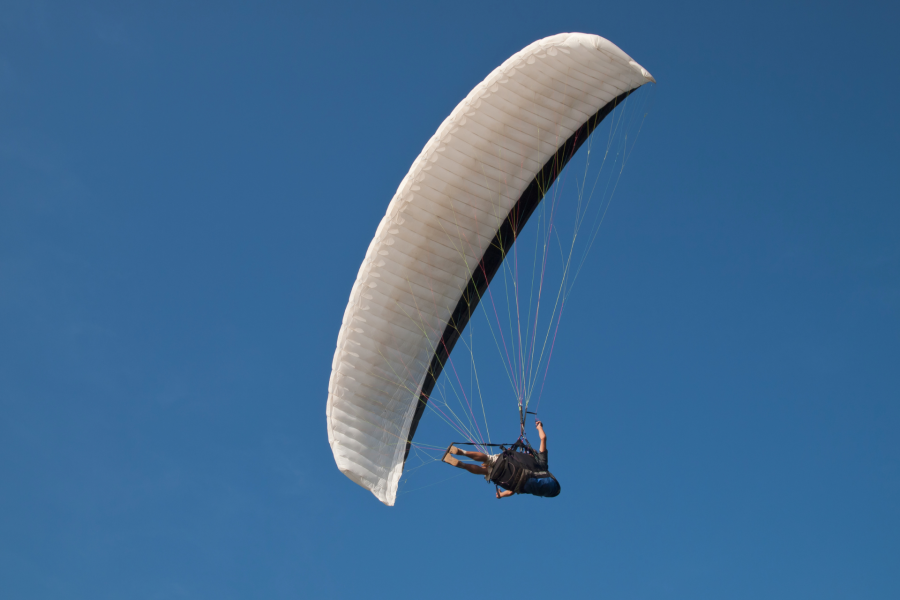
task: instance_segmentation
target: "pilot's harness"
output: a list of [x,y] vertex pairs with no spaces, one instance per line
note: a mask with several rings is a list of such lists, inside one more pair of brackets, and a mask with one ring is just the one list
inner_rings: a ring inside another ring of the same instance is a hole
[[[510,456],[514,453],[521,453],[536,457],[538,453],[530,444],[525,433],[525,414],[534,414],[537,421],[536,412],[525,411],[521,405],[519,406],[520,420],[520,436],[514,443],[510,444],[479,443],[469,442],[453,442],[452,446],[461,445],[465,445],[485,447],[499,447],[503,455]],[[522,488],[527,478],[525,469],[520,469],[520,475],[511,485],[514,493],[521,493]],[[500,486],[495,483],[495,487],[499,495]]]

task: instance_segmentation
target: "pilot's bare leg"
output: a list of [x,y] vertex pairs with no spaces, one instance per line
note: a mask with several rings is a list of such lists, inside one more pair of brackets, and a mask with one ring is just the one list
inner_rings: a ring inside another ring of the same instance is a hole
[[471,473],[484,476],[488,474],[488,469],[485,467],[477,464],[458,462],[455,466],[462,469],[466,470]]
[[488,456],[482,452],[472,451],[466,451],[458,448],[456,454],[461,455],[480,463],[487,462]]

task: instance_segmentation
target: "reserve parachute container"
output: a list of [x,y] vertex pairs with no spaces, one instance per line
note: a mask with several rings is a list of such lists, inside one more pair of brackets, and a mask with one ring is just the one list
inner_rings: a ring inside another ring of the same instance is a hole
[[393,505],[410,444],[434,386],[456,342],[512,243],[568,161],[600,122],[642,84],[655,81],[648,72],[615,45],[600,36],[566,32],[534,42],[504,62],[469,93],[432,136],[401,183],[375,233],[356,278],[342,322],[332,366],[326,411],[329,441],[339,470],[387,505]]

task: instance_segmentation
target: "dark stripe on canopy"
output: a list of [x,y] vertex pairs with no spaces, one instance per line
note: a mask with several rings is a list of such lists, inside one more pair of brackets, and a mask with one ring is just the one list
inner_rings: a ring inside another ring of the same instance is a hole
[[454,346],[510,248],[530,217],[565,166],[602,120],[630,95],[635,90],[630,90],[613,99],[586,122],[563,144],[536,175],[514,206],[478,265],[452,314],[429,366],[410,429],[404,457],[404,463],[408,456],[413,438],[431,393]]

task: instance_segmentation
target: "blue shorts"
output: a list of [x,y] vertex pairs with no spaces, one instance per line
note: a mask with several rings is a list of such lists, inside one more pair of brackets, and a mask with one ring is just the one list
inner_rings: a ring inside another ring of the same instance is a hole
[[560,485],[553,477],[545,477],[541,478],[529,478],[525,483],[521,492],[543,497],[556,497],[560,492]]

